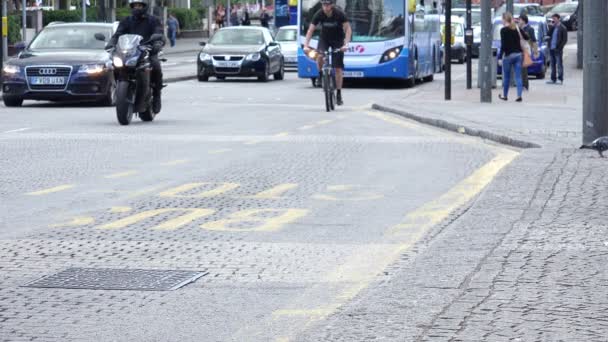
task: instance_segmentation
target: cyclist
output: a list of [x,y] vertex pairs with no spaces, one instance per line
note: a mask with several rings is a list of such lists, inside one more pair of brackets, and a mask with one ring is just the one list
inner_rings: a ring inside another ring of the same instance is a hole
[[316,81],[315,86],[321,87],[322,78],[323,52],[330,47],[336,51],[333,57],[333,66],[336,71],[337,105],[343,105],[341,90],[343,81],[344,57],[344,52],[348,49],[348,45],[351,39],[352,31],[346,14],[340,9],[336,7],[333,0],[321,0],[322,8],[313,17],[306,36],[306,40],[304,46],[304,52],[310,51],[309,43],[317,26],[321,25],[321,30],[317,49],[319,53],[317,60],[317,64],[319,72],[319,77]]
[[[144,41],[149,40],[154,33],[164,34],[163,28],[159,20],[154,16],[146,14],[148,7],[147,0],[129,0],[129,4],[131,8],[131,15],[121,21],[115,33],[105,48],[113,48],[116,44],[120,36],[124,34],[134,34],[141,35]],[[155,42],[150,55],[150,62],[152,67],[151,78],[153,85],[153,110],[155,114],[159,113],[161,109],[161,90],[163,86],[162,79],[162,71],[160,62],[158,58],[158,54],[164,45],[164,40]]]

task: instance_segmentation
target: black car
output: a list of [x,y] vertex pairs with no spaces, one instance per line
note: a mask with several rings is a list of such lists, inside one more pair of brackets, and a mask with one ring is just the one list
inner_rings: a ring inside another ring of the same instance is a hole
[[565,3],[561,3],[552,8],[546,15],[548,23],[552,22],[552,15],[556,13],[560,14],[560,21],[565,25],[567,29],[573,31],[577,30],[578,26],[577,18],[578,16],[578,9],[579,5],[578,2],[569,2]]
[[212,76],[223,80],[227,77],[256,77],[261,81],[268,81],[271,74],[277,80],[282,80],[284,76],[284,59],[279,44],[274,40],[272,35],[268,29],[263,27],[238,26],[223,28],[217,31],[212,37],[207,44],[201,43],[203,47],[199,54],[197,61],[197,73],[199,81],[207,81]]
[[50,25],[44,28],[18,56],[8,61],[3,68],[2,79],[3,100],[5,105],[9,107],[21,106],[24,100],[70,101],[78,100],[95,101],[103,105],[113,105],[115,101],[114,95],[115,83],[110,55],[104,50],[105,45],[115,30],[116,24],[94,23],[66,23]]

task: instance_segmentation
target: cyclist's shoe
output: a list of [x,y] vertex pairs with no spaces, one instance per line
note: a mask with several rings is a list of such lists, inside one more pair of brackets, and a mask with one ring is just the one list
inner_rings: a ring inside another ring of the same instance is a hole
[[336,104],[339,106],[343,105],[343,102],[341,94],[337,94],[337,97]]

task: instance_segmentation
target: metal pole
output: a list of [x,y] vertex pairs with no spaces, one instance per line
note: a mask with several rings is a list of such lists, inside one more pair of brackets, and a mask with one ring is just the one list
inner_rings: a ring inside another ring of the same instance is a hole
[[577,69],[583,69],[583,48],[584,44],[583,40],[584,32],[584,14],[585,0],[579,0],[579,5],[577,19]]
[[8,13],[7,6],[7,0],[1,0],[2,2],[2,27],[3,25],[2,32],[2,52],[3,60],[7,60],[8,58],[8,42],[7,31],[4,29],[7,29],[8,22],[7,13]]
[[[466,47],[467,55],[466,62],[467,60],[466,71],[466,85],[467,89],[472,89],[472,45],[467,43]],[[471,4],[472,0],[466,0],[466,28],[467,32],[472,32]]]
[[22,40],[23,42],[27,42],[27,21],[26,23],[27,17],[26,9],[27,3],[26,5],[26,0],[22,0]]
[[586,10],[584,12],[584,31],[587,33],[584,38],[584,51],[583,56],[584,60],[583,79],[583,143],[588,143],[600,136],[608,135],[608,116],[606,110],[608,106],[608,79],[605,75],[604,71],[608,65],[608,43],[605,38],[608,33],[608,26],[604,21],[608,14],[608,1],[585,1]]
[[[0,18],[2,19],[1,23],[0,36],[1,34],[0,45],[0,73],[2,72],[4,59],[4,52],[3,54],[5,44],[7,43],[4,41],[4,23],[7,18],[5,16],[6,11],[5,7],[6,3],[6,0],[2,0],[2,3],[0,7]],[[2,79],[0,76],[0,87],[2,84]]]
[[481,70],[480,95],[480,101],[483,103],[492,103],[492,68],[491,63],[493,63],[492,52],[492,29],[491,6],[490,1],[481,1],[481,21],[482,27],[479,63],[479,67]]
[[86,0],[82,0],[82,22],[86,22]]
[[446,0],[445,5],[446,3],[445,19],[444,40],[445,62],[445,100],[451,100],[451,0]]
[[506,11],[509,12],[514,15],[514,7],[513,0],[506,0]]

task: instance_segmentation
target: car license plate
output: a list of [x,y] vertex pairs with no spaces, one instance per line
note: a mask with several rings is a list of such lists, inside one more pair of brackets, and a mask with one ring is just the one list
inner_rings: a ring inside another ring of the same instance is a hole
[[361,71],[344,71],[343,73],[344,77],[356,78],[360,78],[364,77],[364,73]]
[[65,77],[30,77],[30,84],[33,85],[64,85],[65,83]]
[[297,58],[295,57],[287,57],[286,56],[285,61],[289,63],[293,63],[297,62]]
[[216,61],[215,64],[216,67],[231,68],[239,68],[240,66],[240,62],[236,61]]

